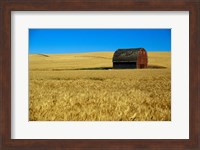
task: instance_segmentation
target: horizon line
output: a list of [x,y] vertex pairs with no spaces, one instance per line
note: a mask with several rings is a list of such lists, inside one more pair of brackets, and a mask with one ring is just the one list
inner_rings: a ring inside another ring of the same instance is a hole
[[[76,52],[72,53],[74,52],[70,53],[27,53],[30,54],[76,54],[89,53],[102,53],[109,52],[107,53],[113,52],[113,53],[116,51],[93,51],[91,52]],[[170,51],[147,51],[147,53],[150,52],[172,52]]]

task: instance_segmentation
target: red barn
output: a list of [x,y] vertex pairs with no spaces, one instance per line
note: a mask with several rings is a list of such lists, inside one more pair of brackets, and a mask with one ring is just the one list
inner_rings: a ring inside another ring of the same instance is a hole
[[147,68],[148,63],[148,59],[147,52],[144,48],[132,48],[128,49],[120,49],[116,50],[113,56],[113,67],[114,69],[133,68]]

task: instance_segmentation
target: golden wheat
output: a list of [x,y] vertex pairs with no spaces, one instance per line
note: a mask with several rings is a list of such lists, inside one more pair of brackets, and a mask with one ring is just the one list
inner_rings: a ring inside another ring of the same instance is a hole
[[167,121],[171,120],[171,76],[170,53],[149,53],[149,68],[145,69],[115,69],[117,70],[111,69],[112,65],[112,57],[113,53],[109,52],[102,53],[97,53],[72,54],[52,55],[48,55],[49,57],[41,55],[30,55],[29,58],[29,74],[30,78],[29,85],[30,92],[29,101],[29,120],[36,121],[48,121],[52,120],[63,121],[133,121]]

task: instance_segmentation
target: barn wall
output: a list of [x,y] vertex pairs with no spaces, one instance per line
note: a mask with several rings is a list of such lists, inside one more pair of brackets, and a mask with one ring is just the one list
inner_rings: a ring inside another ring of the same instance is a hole
[[130,69],[135,68],[136,68],[137,64],[136,66],[136,62],[113,62],[113,68],[118,69],[127,69],[132,68]]
[[147,52],[143,49],[142,48],[139,52],[137,60],[137,68],[142,68],[140,69],[144,68],[147,68],[147,58],[148,60],[147,56]]

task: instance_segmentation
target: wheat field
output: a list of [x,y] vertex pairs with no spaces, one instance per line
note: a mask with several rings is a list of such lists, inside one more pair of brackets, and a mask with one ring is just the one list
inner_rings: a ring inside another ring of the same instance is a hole
[[171,121],[171,52],[148,52],[148,68],[144,69],[112,69],[112,60],[113,52],[97,52],[95,53],[69,54],[51,54],[47,55],[39,54],[29,54],[29,120],[32,121]]

